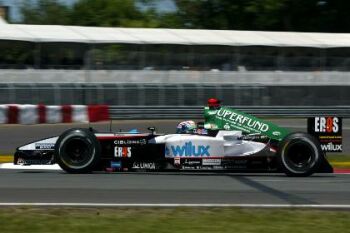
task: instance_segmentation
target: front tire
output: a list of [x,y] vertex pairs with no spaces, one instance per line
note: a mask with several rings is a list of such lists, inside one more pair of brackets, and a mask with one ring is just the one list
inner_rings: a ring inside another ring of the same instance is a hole
[[310,176],[318,170],[324,158],[324,155],[322,150],[320,144],[317,139],[310,135],[306,133],[291,133],[280,143],[278,151],[278,162],[281,169],[287,176],[302,177]]
[[100,144],[95,135],[90,131],[86,129],[69,129],[62,134],[58,139],[55,146],[55,160],[63,170],[69,173],[88,173],[93,171],[96,167],[99,162],[100,158]]

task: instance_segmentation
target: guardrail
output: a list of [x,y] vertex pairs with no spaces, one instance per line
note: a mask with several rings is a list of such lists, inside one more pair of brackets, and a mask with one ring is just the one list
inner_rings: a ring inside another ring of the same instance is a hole
[[82,84],[36,83],[31,84],[25,83],[15,83],[0,84],[0,104],[28,104],[63,105],[67,104],[76,105],[82,105],[105,104],[111,106],[185,106],[196,108],[190,106],[203,106],[209,98],[215,97],[221,99],[226,106],[267,106],[265,107],[274,106],[290,109],[286,106],[304,106],[303,109],[309,109],[305,106],[319,106],[322,110],[323,106],[348,106],[350,97],[349,86],[345,85],[333,86],[293,86],[263,85],[257,84],[253,85],[227,84],[221,82],[210,84],[201,83],[193,84],[136,83],[98,83],[92,84],[80,83]]
[[[110,115],[112,119],[198,119],[203,118],[203,106],[110,106]],[[294,106],[275,106],[271,107],[257,106],[229,106],[231,107],[253,115],[269,117],[293,117],[302,118],[314,116],[335,116],[349,118],[350,116],[350,106],[321,107],[319,106],[306,107]]]

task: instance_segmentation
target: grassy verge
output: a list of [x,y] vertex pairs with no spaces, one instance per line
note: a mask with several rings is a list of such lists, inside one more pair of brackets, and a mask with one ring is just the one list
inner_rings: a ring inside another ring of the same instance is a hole
[[198,232],[202,233],[209,232],[248,232],[252,233],[277,232],[291,233],[316,232],[320,233],[327,232],[348,232],[350,225],[350,212],[344,211],[333,211],[286,209],[282,210],[222,208],[133,208],[102,209],[94,208],[83,209],[61,208],[4,208],[0,210],[1,233],[14,232],[28,232],[63,233],[67,232],[71,233],[80,232],[88,233],[93,232],[121,232],[125,233],[132,232],[168,232],[175,233]]

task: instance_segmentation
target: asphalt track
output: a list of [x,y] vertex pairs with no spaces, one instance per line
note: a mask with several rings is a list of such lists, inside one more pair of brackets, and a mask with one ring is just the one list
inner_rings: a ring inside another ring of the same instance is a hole
[[[204,172],[198,173],[192,172],[140,173],[100,173],[71,175],[58,170],[20,170],[0,169],[0,203],[89,203],[132,204],[226,204],[253,205],[257,204],[272,205],[307,205],[311,206],[324,205],[350,205],[350,175],[334,174],[318,174],[305,178],[291,178],[281,174],[245,174]],[[73,125],[46,125],[26,126],[8,125],[0,126],[0,152],[11,152],[17,146],[42,137],[56,135]],[[144,129],[151,125],[157,127],[160,132],[173,132],[177,121],[159,121],[155,122],[147,121],[117,121],[113,127],[113,131],[135,128]],[[305,131],[306,120],[276,120],[278,124],[299,131]],[[108,123],[94,124],[94,127],[102,131],[108,130]],[[349,135],[348,121],[344,126],[344,145]],[[74,125],[80,127],[85,125]]]
[[2,169],[0,173],[0,203],[95,203],[126,204],[178,204],[265,204],[274,205],[278,204],[299,205],[350,205],[350,176],[337,174],[320,175],[304,178],[294,178],[286,177],[282,174],[255,174],[211,173],[115,173],[111,174],[101,173],[71,175],[61,171],[10,170]]

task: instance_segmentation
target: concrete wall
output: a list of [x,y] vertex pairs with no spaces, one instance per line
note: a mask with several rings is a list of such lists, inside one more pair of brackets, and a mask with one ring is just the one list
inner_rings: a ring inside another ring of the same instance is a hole
[[166,83],[181,84],[186,83],[229,84],[256,85],[275,85],[279,86],[290,85],[306,85],[311,86],[315,85],[324,86],[337,85],[341,86],[343,85],[350,86],[350,72],[282,72],[278,71],[272,72],[234,72],[212,71],[144,71],[145,70],[137,71],[97,70],[33,70],[29,69],[25,70],[5,70],[0,70],[0,83]]

